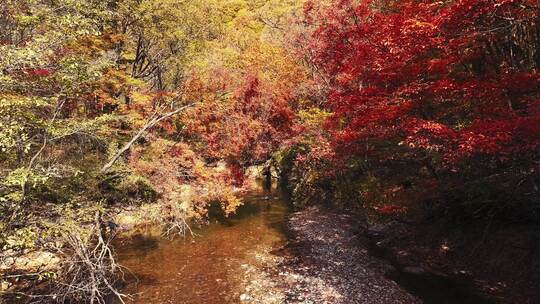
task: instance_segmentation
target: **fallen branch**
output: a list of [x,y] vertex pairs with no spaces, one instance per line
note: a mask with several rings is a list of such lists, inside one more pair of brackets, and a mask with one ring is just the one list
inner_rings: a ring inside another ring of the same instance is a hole
[[131,296],[121,293],[118,289],[118,282],[124,280],[124,272],[125,268],[118,264],[111,243],[114,235],[106,234],[103,228],[103,223],[99,212],[96,212],[94,225],[85,229],[91,230],[88,234],[82,230],[76,229],[65,231],[63,235],[66,251],[61,253],[66,257],[62,264],[57,277],[49,278],[45,280],[40,279],[39,273],[4,276],[3,279],[16,280],[23,276],[36,277],[34,281],[23,291],[8,292],[4,295],[10,299],[19,298],[28,300],[24,303],[38,304],[59,303],[65,304],[70,303],[106,304],[112,295],[122,304]]
[[163,114],[153,115],[145,125],[133,136],[131,140],[127,143],[111,158],[109,162],[102,167],[101,172],[106,173],[116,162],[123,154],[131,148],[131,147],[145,132],[153,127],[160,122],[173,116],[197,104],[195,103],[191,103],[176,110]]
[[54,298],[61,303],[92,303],[105,304],[107,296],[110,294],[114,295],[122,304],[129,296],[119,292],[116,287],[116,281],[122,272],[122,267],[117,264],[115,256],[110,244],[111,238],[105,238],[102,230],[99,212],[96,212],[94,228],[91,237],[87,239],[76,233],[70,233],[65,236],[68,245],[73,251],[71,258],[65,265],[61,281],[56,282],[57,286],[54,290],[55,292]]

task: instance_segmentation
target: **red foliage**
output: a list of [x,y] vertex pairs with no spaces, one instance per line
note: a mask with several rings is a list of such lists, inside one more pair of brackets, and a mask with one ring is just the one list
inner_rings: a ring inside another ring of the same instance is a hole
[[30,76],[41,77],[45,77],[50,75],[51,73],[52,72],[48,69],[42,68],[36,68],[34,69],[28,69],[27,72]]
[[388,216],[389,215],[397,215],[402,214],[406,212],[406,208],[401,206],[393,205],[385,205],[381,207],[375,207],[375,211],[380,214]]
[[233,164],[229,164],[228,167],[230,171],[232,183],[236,186],[242,186],[244,182],[245,178],[245,174],[244,171],[241,166],[235,163]]
[[238,163],[242,165],[266,160],[270,155],[292,132],[292,125],[294,114],[289,105],[289,97],[281,90],[261,81],[256,75],[249,75],[245,79],[234,82],[226,71],[215,72],[213,79],[206,83],[196,81],[198,92],[205,97],[204,103],[195,109],[196,113],[188,114],[194,120],[188,120],[187,131],[189,135],[202,141],[200,146],[205,148],[201,151],[209,159],[223,159],[230,163]]
[[539,49],[539,39],[526,36],[538,27],[540,6],[539,1],[523,0],[467,0],[446,2],[420,1],[372,1],[335,0],[329,9],[318,10],[314,1],[306,4],[307,21],[318,21],[309,46],[315,54],[313,61],[330,79],[330,91],[327,104],[335,113],[327,125],[333,135],[335,148],[344,158],[365,152],[366,143],[388,145],[405,143],[410,149],[441,153],[449,165],[475,155],[483,155],[500,161],[519,157],[520,153],[536,150],[540,143],[540,120],[538,108],[540,92],[539,60],[530,54],[530,49]]

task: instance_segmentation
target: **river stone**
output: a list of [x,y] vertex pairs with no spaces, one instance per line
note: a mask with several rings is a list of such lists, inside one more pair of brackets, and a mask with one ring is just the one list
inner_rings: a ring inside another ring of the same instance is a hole
[[132,228],[137,225],[139,221],[136,216],[127,214],[119,214],[115,219],[115,223],[119,225],[122,228],[127,229]]
[[252,297],[246,294],[241,294],[240,297],[240,301],[244,302],[252,300]]
[[380,267],[381,270],[385,275],[390,276],[396,275],[398,272],[398,270],[393,265],[387,264],[382,264]]
[[425,274],[426,272],[427,271],[423,268],[418,266],[407,266],[402,269],[402,272],[410,274],[417,275]]
[[0,292],[4,292],[8,290],[10,286],[11,286],[9,282],[5,281],[1,281],[0,286]]
[[56,255],[50,252],[44,251],[33,251],[28,253],[21,256],[8,257],[4,259],[0,265],[0,270],[5,271],[9,270],[12,271],[28,272],[47,271],[58,270],[60,262],[60,258]]

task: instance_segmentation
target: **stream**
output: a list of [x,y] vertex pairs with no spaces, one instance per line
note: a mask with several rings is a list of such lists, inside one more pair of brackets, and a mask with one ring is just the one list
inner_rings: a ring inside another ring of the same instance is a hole
[[151,228],[136,235],[118,251],[120,263],[129,269],[132,274],[126,273],[127,285],[123,292],[134,295],[133,299],[126,302],[131,304],[168,303],[238,303],[242,290],[243,266],[252,262],[253,253],[265,247],[278,248],[285,244],[284,227],[289,208],[286,200],[280,191],[260,189],[247,194],[244,198],[244,204],[234,217],[213,222],[202,230],[196,231],[197,237],[177,238],[173,240],[161,237],[158,232]]
[[[247,265],[257,264],[256,257],[283,247],[288,243],[285,231],[287,218],[290,213],[290,205],[287,196],[275,189],[261,189],[245,194],[244,203],[235,216],[214,221],[207,227],[196,232],[197,236],[193,237],[170,239],[162,237],[155,227],[140,231],[132,237],[116,245],[120,263],[128,269],[125,275],[126,283],[122,291],[133,296],[125,302],[131,304],[191,303],[204,304],[214,304],[239,303],[246,284],[243,279]],[[392,279],[402,288],[428,304],[495,303],[482,297],[474,290],[460,282],[434,275],[414,275],[401,273]],[[351,299],[351,303],[358,303]]]

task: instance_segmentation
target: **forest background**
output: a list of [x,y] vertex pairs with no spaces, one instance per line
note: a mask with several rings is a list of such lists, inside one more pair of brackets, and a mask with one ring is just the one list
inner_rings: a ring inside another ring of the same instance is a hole
[[[68,259],[82,248],[102,244],[108,226],[126,208],[134,209],[138,220],[162,224],[168,233],[187,233],[192,225],[205,225],[209,207],[218,203],[225,215],[232,214],[242,203],[238,196],[248,187],[244,172],[257,165],[261,172],[287,185],[297,206],[323,204],[331,208],[353,210],[373,220],[442,221],[456,227],[497,222],[503,225],[537,225],[540,214],[539,196],[540,90],[540,4],[534,0],[459,0],[437,1],[347,0],[304,1],[298,0],[207,0],[203,1],[149,0],[4,0],[0,5],[0,241],[3,262],[36,252],[51,259]],[[31,271],[10,266],[3,269],[2,289],[10,287],[14,277],[28,279],[28,288],[60,281],[58,269]],[[107,278],[118,266],[99,255]],[[70,290],[72,298],[85,297],[90,289]],[[106,279],[98,282],[100,292],[110,290]]]

